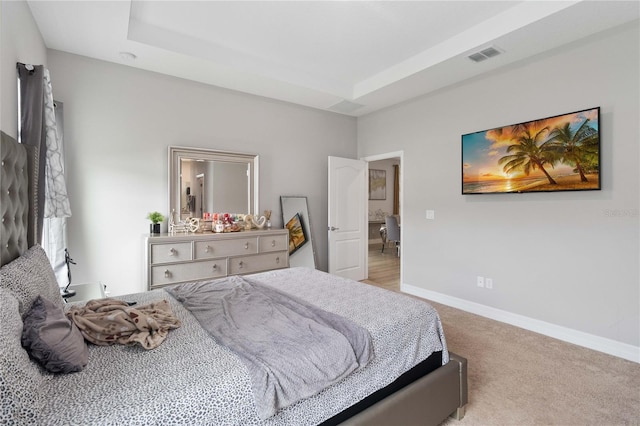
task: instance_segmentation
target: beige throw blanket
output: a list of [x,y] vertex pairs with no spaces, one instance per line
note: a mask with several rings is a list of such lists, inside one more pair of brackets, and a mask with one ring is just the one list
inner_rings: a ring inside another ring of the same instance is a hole
[[109,298],[88,301],[85,306],[72,306],[67,315],[77,326],[86,340],[98,345],[109,345],[116,344],[132,345],[139,344],[146,349],[153,349],[159,346],[166,338],[170,329],[180,328],[180,322],[174,315],[168,302],[163,300],[138,306],[129,306],[125,301]]

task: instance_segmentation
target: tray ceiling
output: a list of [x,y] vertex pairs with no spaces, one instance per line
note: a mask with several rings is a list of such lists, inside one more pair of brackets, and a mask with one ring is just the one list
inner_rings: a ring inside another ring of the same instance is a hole
[[[638,2],[592,1],[224,1],[30,1],[29,5],[47,47],[54,49],[315,108],[359,116],[436,90],[636,19],[640,16]],[[492,47],[502,53],[480,62],[473,62],[468,56]],[[133,59],[121,52],[133,53]]]

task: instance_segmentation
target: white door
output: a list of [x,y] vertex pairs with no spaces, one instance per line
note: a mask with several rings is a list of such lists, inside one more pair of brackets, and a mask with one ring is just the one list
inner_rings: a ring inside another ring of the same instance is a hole
[[328,161],[328,231],[329,273],[356,280],[362,280],[367,278],[367,184],[368,169],[365,161],[329,156]]

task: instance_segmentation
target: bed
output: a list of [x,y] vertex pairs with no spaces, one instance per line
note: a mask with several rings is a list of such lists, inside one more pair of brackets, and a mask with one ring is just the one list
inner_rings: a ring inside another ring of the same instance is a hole
[[[249,425],[382,424],[439,424],[450,415],[461,419],[467,399],[466,359],[448,351],[439,317],[432,307],[420,300],[307,268],[293,268],[250,275],[242,279],[257,287],[274,291],[338,316],[365,330],[370,337],[372,357],[366,363],[320,391],[277,409],[273,415],[266,416],[258,410],[250,376],[243,358],[210,336],[193,313],[166,288],[124,296],[118,298],[142,306],[152,302],[165,301],[181,325],[169,331],[165,340],[155,349],[121,345],[102,346],[87,344],[88,362],[81,371],[68,374],[49,373],[31,358],[20,342],[25,315],[38,295],[52,300],[66,312],[74,309],[73,304],[64,305],[52,272],[43,251],[27,234],[35,222],[34,213],[37,209],[28,190],[38,181],[28,166],[34,155],[2,134],[2,209],[3,219],[0,282],[0,385],[1,391],[0,424],[89,424],[96,425],[125,424],[226,424]],[[220,285],[215,280],[205,286]]]

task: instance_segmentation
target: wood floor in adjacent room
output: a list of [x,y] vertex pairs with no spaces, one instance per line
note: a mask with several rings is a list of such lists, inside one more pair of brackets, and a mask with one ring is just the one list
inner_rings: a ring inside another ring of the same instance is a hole
[[400,291],[400,259],[397,255],[396,248],[389,246],[386,247],[384,253],[381,252],[381,243],[369,244],[369,266],[368,270],[369,274],[368,281],[380,287],[386,288],[393,291]]
[[[434,302],[428,301],[438,312],[441,318],[449,350],[467,358],[469,399],[465,417],[460,421],[450,418],[441,426],[534,425],[605,425],[640,425],[640,364],[555,339]],[[363,282],[397,292],[400,292],[400,261],[393,247],[380,254],[380,244],[371,244],[369,248],[369,279]]]

